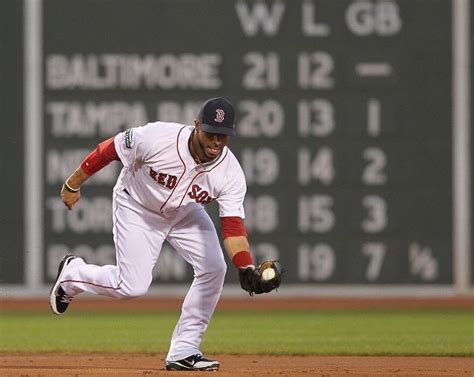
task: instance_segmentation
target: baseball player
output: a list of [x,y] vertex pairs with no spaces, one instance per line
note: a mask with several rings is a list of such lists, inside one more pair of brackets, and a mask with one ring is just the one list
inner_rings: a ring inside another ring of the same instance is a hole
[[81,198],[81,185],[91,176],[114,160],[122,161],[123,167],[113,191],[113,236],[116,252],[116,265],[99,266],[85,263],[83,259],[67,254],[60,262],[57,278],[51,291],[50,306],[54,314],[63,314],[74,297],[83,292],[119,298],[129,298],[145,295],[152,281],[152,273],[165,239],[194,269],[194,279],[183,303],[181,315],[174,330],[166,360],[166,370],[217,370],[220,362],[204,357],[198,349],[223,288],[226,265],[214,225],[203,206],[214,201],[218,202],[224,248],[238,270],[242,288],[251,294],[267,292],[279,285],[278,275],[271,286],[265,286],[251,255],[243,222],[244,214],[243,203],[246,191],[246,180],[237,159],[227,146],[230,136],[235,135],[233,105],[224,98],[213,98],[204,102],[193,126],[158,121],[127,130],[101,143],[85,157],[81,164],[64,183],[61,192],[61,199],[70,211]]

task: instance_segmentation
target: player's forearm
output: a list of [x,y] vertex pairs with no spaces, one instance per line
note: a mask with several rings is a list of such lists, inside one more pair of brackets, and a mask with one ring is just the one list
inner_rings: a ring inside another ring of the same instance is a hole
[[246,268],[250,266],[255,266],[255,263],[249,249],[249,245],[247,237],[243,236],[232,236],[224,239],[224,246],[226,251],[228,255],[235,267],[239,268]]
[[80,189],[82,184],[90,177],[80,166],[65,181],[62,187],[61,192],[61,198],[63,202],[69,210],[72,210],[80,199],[81,195]]
[[249,244],[247,238],[243,236],[234,236],[232,237],[228,237],[223,241],[224,245],[224,247],[230,259],[232,260],[236,254],[242,251],[249,251]]
[[74,190],[75,190],[79,189],[84,182],[90,177],[82,168],[83,167],[78,167],[65,182],[68,186]]

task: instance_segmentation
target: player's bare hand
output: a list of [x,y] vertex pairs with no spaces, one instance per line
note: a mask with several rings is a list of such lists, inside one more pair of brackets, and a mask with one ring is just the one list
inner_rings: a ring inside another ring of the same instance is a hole
[[71,192],[67,190],[65,186],[63,184],[61,191],[61,198],[63,202],[69,210],[72,210],[80,199],[81,196],[80,191],[75,192]]

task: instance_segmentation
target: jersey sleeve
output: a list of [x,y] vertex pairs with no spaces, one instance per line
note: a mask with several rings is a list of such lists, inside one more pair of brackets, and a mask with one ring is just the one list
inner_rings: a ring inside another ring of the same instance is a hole
[[132,165],[136,162],[145,160],[147,153],[156,141],[156,130],[157,128],[154,123],[149,123],[144,126],[138,127],[130,128],[120,133],[115,137],[114,142],[115,148],[120,159],[124,166],[127,167]]
[[243,205],[247,189],[245,177],[241,168],[236,159],[232,161],[226,172],[225,182],[221,193],[217,199],[219,206],[219,217],[231,217],[236,216],[241,218],[245,218],[244,206]]

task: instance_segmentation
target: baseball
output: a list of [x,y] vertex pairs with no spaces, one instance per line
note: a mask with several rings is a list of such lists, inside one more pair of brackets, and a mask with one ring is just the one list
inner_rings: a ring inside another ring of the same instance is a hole
[[272,268],[267,268],[262,272],[262,276],[261,274],[263,280],[270,280],[275,277],[275,270]]

